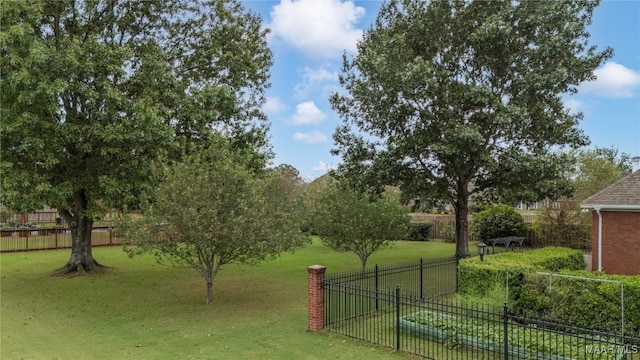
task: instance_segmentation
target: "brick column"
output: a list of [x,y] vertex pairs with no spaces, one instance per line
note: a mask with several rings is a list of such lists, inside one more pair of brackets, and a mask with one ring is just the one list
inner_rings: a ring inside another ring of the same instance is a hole
[[324,290],[322,284],[326,267],[319,265],[308,266],[309,279],[308,280],[308,328],[312,331],[320,331],[324,326]]

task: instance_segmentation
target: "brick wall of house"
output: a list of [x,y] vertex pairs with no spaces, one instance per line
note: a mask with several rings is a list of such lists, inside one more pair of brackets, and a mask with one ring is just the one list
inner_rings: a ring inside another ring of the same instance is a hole
[[[601,210],[602,218],[602,269],[605,273],[612,274],[635,275],[640,274],[640,212],[609,211]],[[597,271],[598,265],[598,215],[596,211],[592,211],[592,257],[593,269]]]

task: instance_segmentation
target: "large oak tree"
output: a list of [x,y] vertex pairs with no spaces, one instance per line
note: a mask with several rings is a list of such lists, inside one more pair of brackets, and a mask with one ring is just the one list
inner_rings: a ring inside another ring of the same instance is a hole
[[79,1],[60,0],[56,1],[2,1],[0,8],[0,128],[2,185],[0,202],[16,211],[30,211],[47,205],[58,210],[69,226],[72,234],[71,256],[65,267],[66,272],[89,271],[99,266],[91,253],[91,231],[94,220],[107,208],[134,207],[148,190],[150,164],[169,158],[177,159],[207,145],[213,133],[221,133],[233,139],[234,147],[247,149],[257,167],[263,166],[265,158],[269,156],[263,115],[260,111],[272,61],[259,17],[247,11],[236,0],[151,0],[139,1],[93,0]]
[[332,94],[331,103],[344,122],[336,131],[334,153],[343,156],[344,164],[336,171],[340,176],[355,179],[352,183],[375,190],[386,184],[400,184],[404,191],[420,195],[431,194],[452,204],[456,214],[457,257],[468,257],[468,204],[471,197],[495,195],[504,199],[530,201],[546,197],[557,197],[570,191],[570,184],[561,177],[567,159],[555,150],[565,147],[580,147],[588,141],[577,126],[582,114],[572,114],[563,105],[561,97],[575,92],[578,83],[593,79],[593,70],[611,55],[611,49],[599,51],[588,43],[587,29],[598,1],[530,1],[392,0],[383,5],[374,25],[367,31],[358,46],[358,54],[352,59],[345,57],[340,80],[347,92]]

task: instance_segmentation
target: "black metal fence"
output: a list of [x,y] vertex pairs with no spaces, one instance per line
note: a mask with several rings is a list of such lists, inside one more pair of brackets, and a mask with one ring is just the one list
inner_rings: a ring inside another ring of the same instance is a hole
[[506,305],[504,307],[457,301],[450,295],[456,291],[456,258],[448,258],[391,266],[378,266],[364,272],[345,273],[326,276],[324,282],[325,308],[325,329],[349,337],[373,343],[430,359],[612,359],[640,360],[640,338],[626,336],[622,333],[609,333],[573,327],[539,320],[534,317],[517,316],[511,313]]
[[363,271],[352,271],[326,275],[324,279],[325,283],[331,283],[360,288],[370,289],[380,292],[392,291],[399,285],[404,294],[410,294],[421,299],[453,293],[457,292],[457,261],[455,257],[448,257],[428,260],[420,259],[414,262],[400,264],[382,265],[376,265]]

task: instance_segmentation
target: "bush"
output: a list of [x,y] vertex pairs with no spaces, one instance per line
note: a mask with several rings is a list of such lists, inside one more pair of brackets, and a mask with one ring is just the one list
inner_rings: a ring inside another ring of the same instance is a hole
[[409,240],[414,241],[428,241],[431,231],[433,224],[428,222],[423,222],[419,223],[409,223]]
[[[512,310],[520,314],[529,314],[533,311],[537,317],[553,321],[561,321],[566,324],[582,328],[586,328],[608,332],[620,332],[622,317],[621,309],[622,303],[621,294],[624,293],[624,311],[625,333],[631,336],[640,337],[640,276],[606,275],[602,273],[592,273],[584,271],[562,271],[560,275],[569,275],[573,277],[551,277],[538,274],[529,274],[523,277],[521,283],[515,284],[511,289],[512,297]],[[590,278],[604,280],[600,281],[586,280]]]
[[10,218],[10,213],[4,210],[0,210],[0,223],[6,223]]
[[[585,272],[582,251],[574,249],[554,247],[548,247],[522,253],[502,253],[488,256],[481,262],[478,257],[464,259],[460,260],[458,269],[459,281],[459,292],[463,297],[478,299],[499,304],[508,297],[509,307],[515,314],[552,322],[558,322],[577,327],[609,332],[619,332],[621,325],[621,281],[624,285],[624,311],[625,333],[630,336],[640,337],[640,276],[607,275],[602,273]],[[551,272],[569,276],[551,277],[537,272]],[[602,282],[585,280],[579,278],[592,278],[606,280]]]
[[583,255],[581,251],[572,249],[555,247],[546,248],[517,253],[509,252],[485,256],[484,261],[480,261],[478,257],[469,258],[461,260],[458,267],[459,281],[459,292],[464,295],[483,296],[497,284],[505,286],[508,273],[510,284],[521,276],[539,271],[558,271],[563,269],[570,270],[583,270],[585,266]]
[[526,230],[523,218],[513,207],[506,205],[492,205],[474,215],[471,227],[471,231],[479,240],[484,241],[489,239],[510,236],[523,236]]
[[455,223],[447,221],[442,221],[439,223],[440,227],[440,238],[441,238],[447,243],[454,243],[456,240],[456,234]]
[[548,206],[537,216],[533,225],[538,241],[541,245],[547,245],[567,247],[578,249],[588,249],[591,245],[591,213],[583,213],[577,205],[570,202],[560,202],[558,208]]

